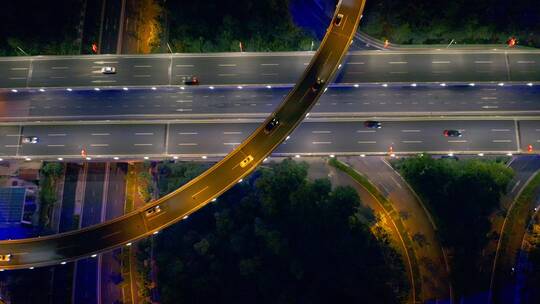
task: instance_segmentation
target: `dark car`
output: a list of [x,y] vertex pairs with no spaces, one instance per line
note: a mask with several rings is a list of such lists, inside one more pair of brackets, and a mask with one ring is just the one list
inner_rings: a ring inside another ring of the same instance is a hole
[[186,85],[199,85],[199,82],[198,78],[194,76],[189,76],[191,77],[184,77],[183,82]]
[[457,161],[460,159],[457,156],[453,155],[443,155],[442,154],[441,159],[449,159]]
[[314,85],[313,83],[312,90],[313,92],[317,92],[318,91],[322,88],[324,84],[324,80],[320,79],[322,78],[317,78],[317,80]]
[[449,137],[462,137],[462,133],[458,130],[444,130],[443,133],[444,136]]
[[279,124],[279,120],[275,117],[273,117],[266,125],[264,130],[267,134],[272,132]]
[[365,121],[364,123],[364,127],[372,129],[378,129],[382,128],[382,126],[381,122],[377,121]]

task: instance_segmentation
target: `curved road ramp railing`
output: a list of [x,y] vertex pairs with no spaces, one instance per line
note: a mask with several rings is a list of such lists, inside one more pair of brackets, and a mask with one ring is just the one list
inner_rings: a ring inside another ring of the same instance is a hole
[[111,221],[72,232],[43,237],[4,241],[0,241],[0,269],[16,269],[60,264],[80,258],[93,256],[97,253],[121,246],[128,245],[133,241],[146,237],[179,221],[201,208],[237,183],[242,178],[251,173],[277,146],[283,142],[308,113],[325,89],[326,84],[332,79],[346,53],[358,26],[366,0],[341,0],[338,4],[331,23],[319,49],[298,82],[275,112],[239,146],[222,160],[201,175],[170,194],[137,210]]

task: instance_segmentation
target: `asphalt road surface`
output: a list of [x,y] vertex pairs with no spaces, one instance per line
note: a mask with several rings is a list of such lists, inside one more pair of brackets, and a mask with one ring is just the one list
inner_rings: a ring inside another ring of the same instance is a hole
[[[0,126],[0,155],[4,157],[14,156],[23,157],[52,158],[60,157],[81,159],[80,150],[85,149],[90,157],[165,157],[178,156],[183,157],[222,156],[230,152],[242,142],[259,126],[260,121],[240,122],[234,120],[217,122],[176,123],[114,124],[29,125],[25,126]],[[395,153],[428,152],[453,152],[458,153],[495,152],[506,153],[520,150],[527,151],[529,143],[536,149],[540,149],[540,120],[528,120],[516,122],[512,119],[502,120],[438,120],[382,121],[383,129],[368,129],[363,126],[363,121],[354,120],[342,121],[317,121],[308,118],[274,153],[274,155],[344,154],[381,153],[388,152],[391,145]],[[38,136],[41,141],[37,144],[18,144],[19,130],[23,136]],[[444,137],[442,132],[446,129],[462,130],[463,137],[458,138]]]
[[[93,90],[55,90],[24,92],[8,92],[0,93],[0,121],[68,120],[107,119],[148,119],[171,118],[265,117],[275,109],[290,90],[290,87],[228,88],[181,88],[133,89],[126,91],[121,88],[97,91]],[[538,114],[540,110],[540,86],[505,84],[501,87],[497,84],[490,85],[454,85],[450,86],[428,85],[413,87],[409,85],[375,86],[338,86],[329,88],[312,110],[313,116],[404,116],[416,114],[435,115],[453,112],[482,115],[489,114],[504,115],[520,113]]]
[[86,256],[97,257],[94,253],[108,250],[120,246],[131,246],[131,242],[150,235],[168,226],[181,220],[209,203],[250,173],[294,130],[314,106],[329,80],[333,78],[349,46],[358,25],[366,1],[344,0],[338,2],[335,16],[319,49],[295,87],[280,106],[273,117],[269,117],[249,138],[226,157],[201,175],[174,192],[140,209],[112,221],[75,232],[46,237],[21,240],[0,241],[0,254],[12,254],[11,260],[0,262],[0,266],[7,269],[63,264],[74,259]]
[[[0,88],[106,86],[182,85],[184,77],[196,75],[202,85],[273,84],[295,84],[313,56],[314,52],[285,52],[283,53],[237,53],[133,55],[48,56],[26,57],[6,57],[0,59]],[[342,83],[405,82],[423,82],[506,81],[540,81],[540,51],[501,50],[491,51],[424,50],[401,52],[362,51],[351,52],[344,62],[335,82]],[[114,75],[104,75],[99,70],[105,66],[115,66],[118,72]]]

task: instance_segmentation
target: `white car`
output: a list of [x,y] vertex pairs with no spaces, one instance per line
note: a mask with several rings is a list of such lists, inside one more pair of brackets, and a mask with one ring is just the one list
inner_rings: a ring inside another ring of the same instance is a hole
[[0,261],[7,262],[9,262],[11,259],[11,254],[0,254]]
[[26,136],[28,137],[23,137],[21,141],[24,144],[37,144],[39,141],[39,137],[35,136]]
[[101,69],[101,73],[104,74],[114,74],[116,73],[116,69],[117,68],[113,67],[105,66],[107,67],[102,67]]

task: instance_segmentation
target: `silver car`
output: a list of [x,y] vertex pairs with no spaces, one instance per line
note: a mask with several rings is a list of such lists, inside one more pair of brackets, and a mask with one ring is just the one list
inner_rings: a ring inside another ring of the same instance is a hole
[[105,66],[107,67],[102,67],[101,69],[101,73],[104,74],[114,74],[116,73],[116,69],[117,68],[113,67]]
[[35,136],[26,136],[28,137],[23,137],[21,141],[24,144],[37,144],[39,141],[39,137]]

